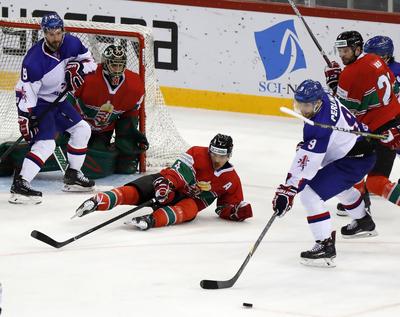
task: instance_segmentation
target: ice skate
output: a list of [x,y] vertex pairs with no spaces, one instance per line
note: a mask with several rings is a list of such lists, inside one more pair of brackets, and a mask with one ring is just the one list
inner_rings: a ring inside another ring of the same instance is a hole
[[97,196],[95,196],[88,199],[81,204],[77,209],[74,216],[71,217],[71,219],[75,218],[76,217],[81,217],[86,215],[96,210],[97,210],[98,203]]
[[24,180],[21,175],[20,175],[15,178],[10,190],[11,196],[9,199],[9,202],[15,204],[38,204],[42,202],[42,192],[34,190],[30,185],[28,181]]
[[133,218],[129,221],[126,221],[124,224],[129,226],[133,226],[143,231],[147,230],[153,227],[154,227],[154,222],[155,222],[153,217],[151,213],[150,215],[147,215]]
[[335,231],[333,231],[331,237],[324,240],[323,241],[317,240],[316,243],[312,249],[308,251],[301,252],[301,258],[300,263],[307,266],[322,267],[335,267],[336,265],[333,260],[336,256],[335,241]]
[[80,171],[74,169],[68,168],[65,173],[64,178],[64,184],[63,191],[72,192],[84,192],[93,191],[95,183],[93,180],[91,180],[84,176],[84,174]]
[[363,218],[359,219],[355,219],[349,224],[341,228],[341,233],[343,237],[347,239],[356,238],[371,237],[379,235],[375,229],[375,224],[370,215],[367,213]]

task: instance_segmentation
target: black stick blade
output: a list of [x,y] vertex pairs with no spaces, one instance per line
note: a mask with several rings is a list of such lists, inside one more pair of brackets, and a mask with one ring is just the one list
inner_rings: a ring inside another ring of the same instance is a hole
[[45,234],[39,231],[35,230],[34,229],[31,233],[31,236],[36,239],[45,243],[55,248],[60,248],[62,245],[62,243],[60,243],[51,238]]
[[228,288],[232,287],[234,283],[233,284],[231,280],[225,281],[206,280],[202,280],[200,283],[200,286],[204,289],[221,289]]

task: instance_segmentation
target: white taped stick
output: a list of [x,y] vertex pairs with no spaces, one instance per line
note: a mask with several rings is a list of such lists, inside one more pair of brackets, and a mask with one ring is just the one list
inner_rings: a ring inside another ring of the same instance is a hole
[[318,123],[306,118],[300,114],[286,107],[280,107],[280,111],[302,120],[306,123],[310,125],[317,126],[323,128],[325,128],[343,132],[350,133],[366,137],[366,138],[381,139],[381,140],[386,139],[385,135],[376,134],[365,132],[355,130],[347,129],[330,125]]

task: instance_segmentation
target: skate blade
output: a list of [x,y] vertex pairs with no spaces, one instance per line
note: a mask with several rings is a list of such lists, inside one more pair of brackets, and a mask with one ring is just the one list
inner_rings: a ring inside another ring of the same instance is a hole
[[124,225],[128,226],[130,228],[137,229],[135,230],[145,231],[147,229],[147,225],[146,227],[142,226],[131,220],[128,220],[124,222]]
[[335,258],[327,258],[313,259],[309,259],[301,258],[300,261],[301,264],[307,266],[318,267],[327,268],[331,268],[336,267],[336,265],[333,259]]
[[12,193],[11,196],[8,201],[12,204],[32,205],[40,204],[42,201],[42,197],[40,196],[26,196],[18,194]]
[[83,187],[79,185],[70,185],[64,184],[62,191],[67,192],[93,192],[95,191],[95,187]]
[[366,231],[362,232],[352,235],[343,235],[342,233],[342,238],[347,239],[353,239],[364,238],[373,237],[378,235],[378,232],[375,230],[371,231]]

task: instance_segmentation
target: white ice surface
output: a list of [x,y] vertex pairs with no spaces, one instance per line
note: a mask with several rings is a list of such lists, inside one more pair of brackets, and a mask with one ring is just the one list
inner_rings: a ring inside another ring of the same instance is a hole
[[[64,193],[60,191],[62,178],[58,172],[40,174],[31,185],[45,193],[42,205],[28,207],[12,205],[7,202],[11,178],[0,178],[0,281],[3,285],[3,316],[19,317],[88,316],[186,316],[217,317],[256,316],[365,317],[400,316],[400,208],[378,198],[372,198],[373,214],[379,233],[379,237],[347,241],[338,236],[336,268],[326,269],[305,267],[299,264],[299,253],[312,247],[313,242],[300,201],[296,201],[293,209],[284,218],[276,220],[234,287],[226,290],[202,290],[199,285],[201,279],[229,279],[236,273],[271,215],[271,202],[275,187],[284,180],[301,133],[301,123],[295,119],[289,119],[190,109],[172,108],[171,112],[182,135],[193,145],[206,145],[217,132],[232,134],[235,146],[232,161],[243,181],[245,198],[253,204],[254,217],[242,223],[227,222],[216,217],[212,208],[202,211],[194,221],[186,224],[141,232],[128,229],[119,221],[57,250],[30,237],[30,231],[37,229],[60,241],[70,238],[128,209],[125,205],[107,213],[96,213],[83,218],[69,220],[76,208],[88,195]],[[130,176],[118,177],[114,176],[97,181],[98,187],[103,190],[130,181]],[[334,226],[338,229],[350,220],[333,215]],[[395,180],[400,175],[397,161],[392,174]],[[252,309],[243,309],[242,302],[254,303]],[[329,210],[334,210],[337,200],[328,201]]]

